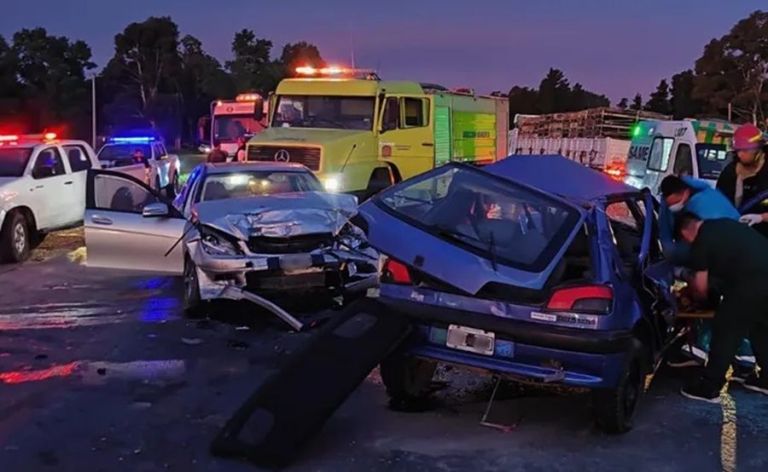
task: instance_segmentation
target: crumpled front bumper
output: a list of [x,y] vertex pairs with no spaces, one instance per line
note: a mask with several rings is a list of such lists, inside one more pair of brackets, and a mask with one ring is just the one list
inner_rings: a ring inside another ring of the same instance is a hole
[[[378,272],[377,267],[378,253],[372,249],[361,251],[333,250],[329,249],[310,253],[271,255],[230,256],[212,255],[205,251],[198,239],[187,243],[188,252],[197,267],[201,298],[205,300],[220,298],[223,290],[230,286],[258,291],[259,279],[267,280],[276,285],[269,291],[282,291],[286,294],[307,291],[336,289],[341,293],[357,293],[375,287],[378,283]],[[338,283],[329,288],[326,276],[333,275]]]

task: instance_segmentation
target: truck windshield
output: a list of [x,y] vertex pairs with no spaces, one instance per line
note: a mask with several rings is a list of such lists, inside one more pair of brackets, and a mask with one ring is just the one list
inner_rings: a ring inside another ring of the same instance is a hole
[[565,204],[534,191],[493,177],[479,171],[461,166],[448,165],[434,170],[412,183],[403,184],[383,193],[377,200],[386,210],[414,226],[492,261],[529,271],[542,271],[560,250],[580,219],[578,211]]
[[705,179],[716,180],[719,176],[724,168],[731,160],[730,153],[728,153],[725,145],[719,144],[697,144],[696,146],[698,169],[699,167],[699,178]]
[[11,148],[1,149],[0,147],[0,177],[21,177],[23,174],[31,154],[31,148]]
[[260,122],[254,119],[253,114],[247,114],[243,115],[214,115],[213,128],[214,139],[221,142],[235,142],[238,138],[246,136],[251,136],[262,130],[264,127]]
[[313,96],[290,96],[286,95],[278,97],[273,124],[274,127],[328,128],[335,129],[372,130],[375,101],[374,97]]

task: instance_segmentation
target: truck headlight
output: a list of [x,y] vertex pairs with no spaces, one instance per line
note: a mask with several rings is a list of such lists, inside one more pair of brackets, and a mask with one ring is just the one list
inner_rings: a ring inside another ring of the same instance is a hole
[[341,176],[336,174],[332,174],[325,177],[323,183],[325,190],[332,193],[336,193],[340,191],[342,186]]

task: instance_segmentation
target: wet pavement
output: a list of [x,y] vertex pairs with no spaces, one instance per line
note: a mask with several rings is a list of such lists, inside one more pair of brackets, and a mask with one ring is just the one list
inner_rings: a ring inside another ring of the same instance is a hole
[[[311,334],[294,334],[245,310],[225,311],[217,320],[186,320],[180,315],[180,282],[167,277],[148,277],[84,268],[75,241],[23,265],[0,267],[0,471],[54,470],[63,471],[254,470],[247,463],[213,458],[208,452],[209,443],[226,419],[289,354],[303,344]],[[656,376],[641,407],[635,430],[615,438],[593,430],[586,396],[515,388],[493,408],[491,420],[513,426],[507,433],[479,425],[490,386],[474,375],[443,370],[443,377],[459,381],[460,386],[441,393],[442,404],[434,411],[416,414],[396,413],[387,409],[384,389],[376,372],[372,373],[298,457],[291,471],[404,470],[652,470],[663,471],[768,470],[768,398],[733,387],[722,405],[703,404],[683,399],[677,392],[681,379],[668,370]]]

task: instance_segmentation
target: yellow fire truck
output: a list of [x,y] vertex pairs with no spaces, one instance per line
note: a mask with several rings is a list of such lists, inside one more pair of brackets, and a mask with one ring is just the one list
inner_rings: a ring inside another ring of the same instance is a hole
[[481,97],[468,90],[451,91],[436,85],[405,81],[382,81],[372,72],[351,71],[336,67],[319,69],[301,67],[296,70],[305,77],[282,80],[270,100],[268,129],[250,139],[247,147],[248,159],[254,161],[298,162],[305,165],[319,176],[327,190],[369,195],[389,185],[451,161],[458,161],[482,164],[492,162],[507,155],[508,101],[503,97]]

